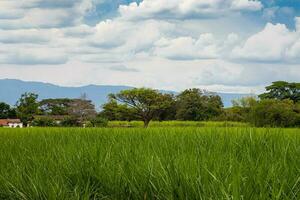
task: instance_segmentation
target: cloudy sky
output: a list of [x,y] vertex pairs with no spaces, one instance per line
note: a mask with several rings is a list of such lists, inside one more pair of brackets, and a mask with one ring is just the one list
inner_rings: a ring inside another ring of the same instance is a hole
[[0,78],[15,78],[24,80],[50,82],[61,85],[74,86],[89,84],[100,84],[142,86],[163,89],[180,90],[190,87],[198,87],[221,92],[260,92],[267,85],[276,80],[300,81],[300,0],[295,0],[0,0]]

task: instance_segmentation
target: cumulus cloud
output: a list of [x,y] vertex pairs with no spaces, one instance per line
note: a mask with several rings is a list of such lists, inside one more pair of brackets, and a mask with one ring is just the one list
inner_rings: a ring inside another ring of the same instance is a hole
[[21,29],[17,30],[0,30],[0,42],[3,43],[13,43],[17,44],[24,43],[33,43],[44,44],[50,42],[55,33],[54,32],[53,30],[32,29],[31,29]]
[[[296,22],[295,30],[283,24],[265,24],[263,18],[271,21],[282,13],[289,13],[287,8],[265,9],[260,1],[252,0],[145,0],[120,6],[118,12],[118,16],[112,14],[110,19],[101,20],[96,22],[85,24],[88,15],[98,9],[94,5],[109,1],[115,4],[133,2],[122,0],[118,1],[106,0],[0,0],[0,59],[1,77],[5,76],[32,79],[36,80],[40,77],[47,81],[66,84],[85,83],[121,84],[179,90],[189,87],[204,87],[208,89],[227,91],[232,90],[250,92],[249,88],[260,87],[276,79],[295,80],[300,76],[299,66],[300,58],[300,23]],[[72,77],[64,76],[72,70]],[[242,31],[240,26],[246,26]]]
[[252,0],[172,0],[174,1],[166,0],[145,0],[138,4],[134,2],[129,5],[120,6],[119,11],[122,16],[126,18],[134,19],[147,18],[198,18],[217,17],[231,12],[242,11],[256,11],[261,10],[263,6],[260,1]]
[[63,49],[59,48],[41,47],[40,45],[33,45],[31,44],[20,47],[13,46],[9,44],[5,44],[7,45],[1,45],[0,50],[0,64],[8,64],[29,65],[33,65],[44,64],[51,65],[64,64],[68,61],[68,57],[64,51]]
[[274,24],[268,23],[262,31],[255,34],[249,37],[244,44],[233,49],[232,54],[233,58],[239,59],[257,62],[288,62],[294,59],[300,59],[299,42],[300,44],[300,34],[299,17],[296,21],[296,30],[290,30],[283,24]]
[[220,47],[218,46],[217,42],[212,34],[206,33],[208,34],[202,34],[198,39],[194,39],[190,37],[180,37],[173,39],[167,39],[163,38],[156,43],[156,47],[154,51],[154,55],[165,57],[171,59],[178,60],[182,60],[205,59],[210,59],[218,57],[218,52]]
[[79,23],[83,20],[84,14],[89,11],[92,7],[92,2],[89,0],[52,0],[54,1],[47,0],[28,0],[24,1],[14,0],[2,0],[0,3],[0,28],[5,29],[33,28],[47,28],[68,26],[72,26]]

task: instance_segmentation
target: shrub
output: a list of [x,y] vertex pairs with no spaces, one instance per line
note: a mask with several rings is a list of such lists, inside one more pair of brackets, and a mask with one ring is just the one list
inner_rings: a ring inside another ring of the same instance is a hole
[[32,126],[43,127],[52,127],[57,126],[56,122],[53,119],[45,117],[43,118],[35,119],[31,124]]
[[98,117],[95,118],[90,121],[92,125],[92,127],[107,127],[108,123],[108,120],[104,118]]
[[262,100],[252,107],[250,113],[250,120],[255,126],[262,127],[292,127],[297,126],[297,124],[299,120],[299,115],[295,110],[295,104],[290,100],[283,100],[283,101],[272,99],[264,99],[266,100]]
[[63,119],[60,124],[62,127],[76,127],[81,126],[81,125],[77,119],[73,117],[68,117],[64,119]]

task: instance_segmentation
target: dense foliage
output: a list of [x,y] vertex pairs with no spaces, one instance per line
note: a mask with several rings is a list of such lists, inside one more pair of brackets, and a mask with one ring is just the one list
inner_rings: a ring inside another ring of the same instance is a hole
[[17,103],[15,108],[4,103],[0,103],[0,119],[13,118],[19,117],[25,125],[28,124],[36,126],[77,126],[102,127],[107,125],[106,121],[135,121],[139,120],[144,122],[144,126],[148,127],[150,121],[172,121],[176,120],[181,121],[229,121],[250,123],[253,125],[261,127],[300,127],[300,83],[290,83],[282,81],[278,81],[265,88],[266,92],[258,96],[252,96],[246,97],[232,101],[233,106],[229,108],[223,108],[223,104],[220,96],[195,88],[185,90],[177,95],[146,88],[137,88],[128,90],[124,90],[118,93],[109,95],[109,101],[102,106],[102,110],[97,113],[92,102],[83,95],[82,97],[73,99],[61,98],[63,99],[45,99],[38,102],[38,95],[33,93],[26,93],[21,96]]
[[22,121],[25,125],[26,125],[31,122],[34,118],[35,115],[39,114],[39,104],[37,100],[38,99],[38,95],[33,93],[24,93],[26,94],[22,94],[16,105],[17,115]]
[[267,87],[266,88],[267,92],[258,96],[262,99],[273,99],[282,100],[289,99],[295,102],[300,102],[300,83],[290,83],[283,81],[276,81],[278,82],[273,82],[273,84]]
[[0,102],[0,119],[5,119],[9,118],[12,119],[17,117],[16,109],[15,108],[11,108],[11,106],[3,102]]

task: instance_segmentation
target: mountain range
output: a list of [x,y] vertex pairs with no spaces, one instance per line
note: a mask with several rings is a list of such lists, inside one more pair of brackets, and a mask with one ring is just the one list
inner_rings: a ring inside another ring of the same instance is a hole
[[[39,99],[56,98],[79,98],[82,94],[86,94],[88,99],[90,99],[95,104],[97,109],[100,109],[101,105],[107,102],[107,98],[108,94],[112,93],[116,93],[122,90],[129,89],[133,87],[125,86],[99,85],[90,85],[79,87],[70,87],[60,86],[48,83],[39,82],[25,81],[13,79],[0,79],[0,102],[5,102],[11,105],[15,105],[16,101],[20,98],[21,94],[27,92],[31,92],[35,93],[39,95]],[[232,99],[237,99],[241,98],[245,96],[249,96],[249,94],[225,93],[217,93],[222,99],[225,107],[230,107]],[[178,92],[168,91],[163,91],[176,94]]]

